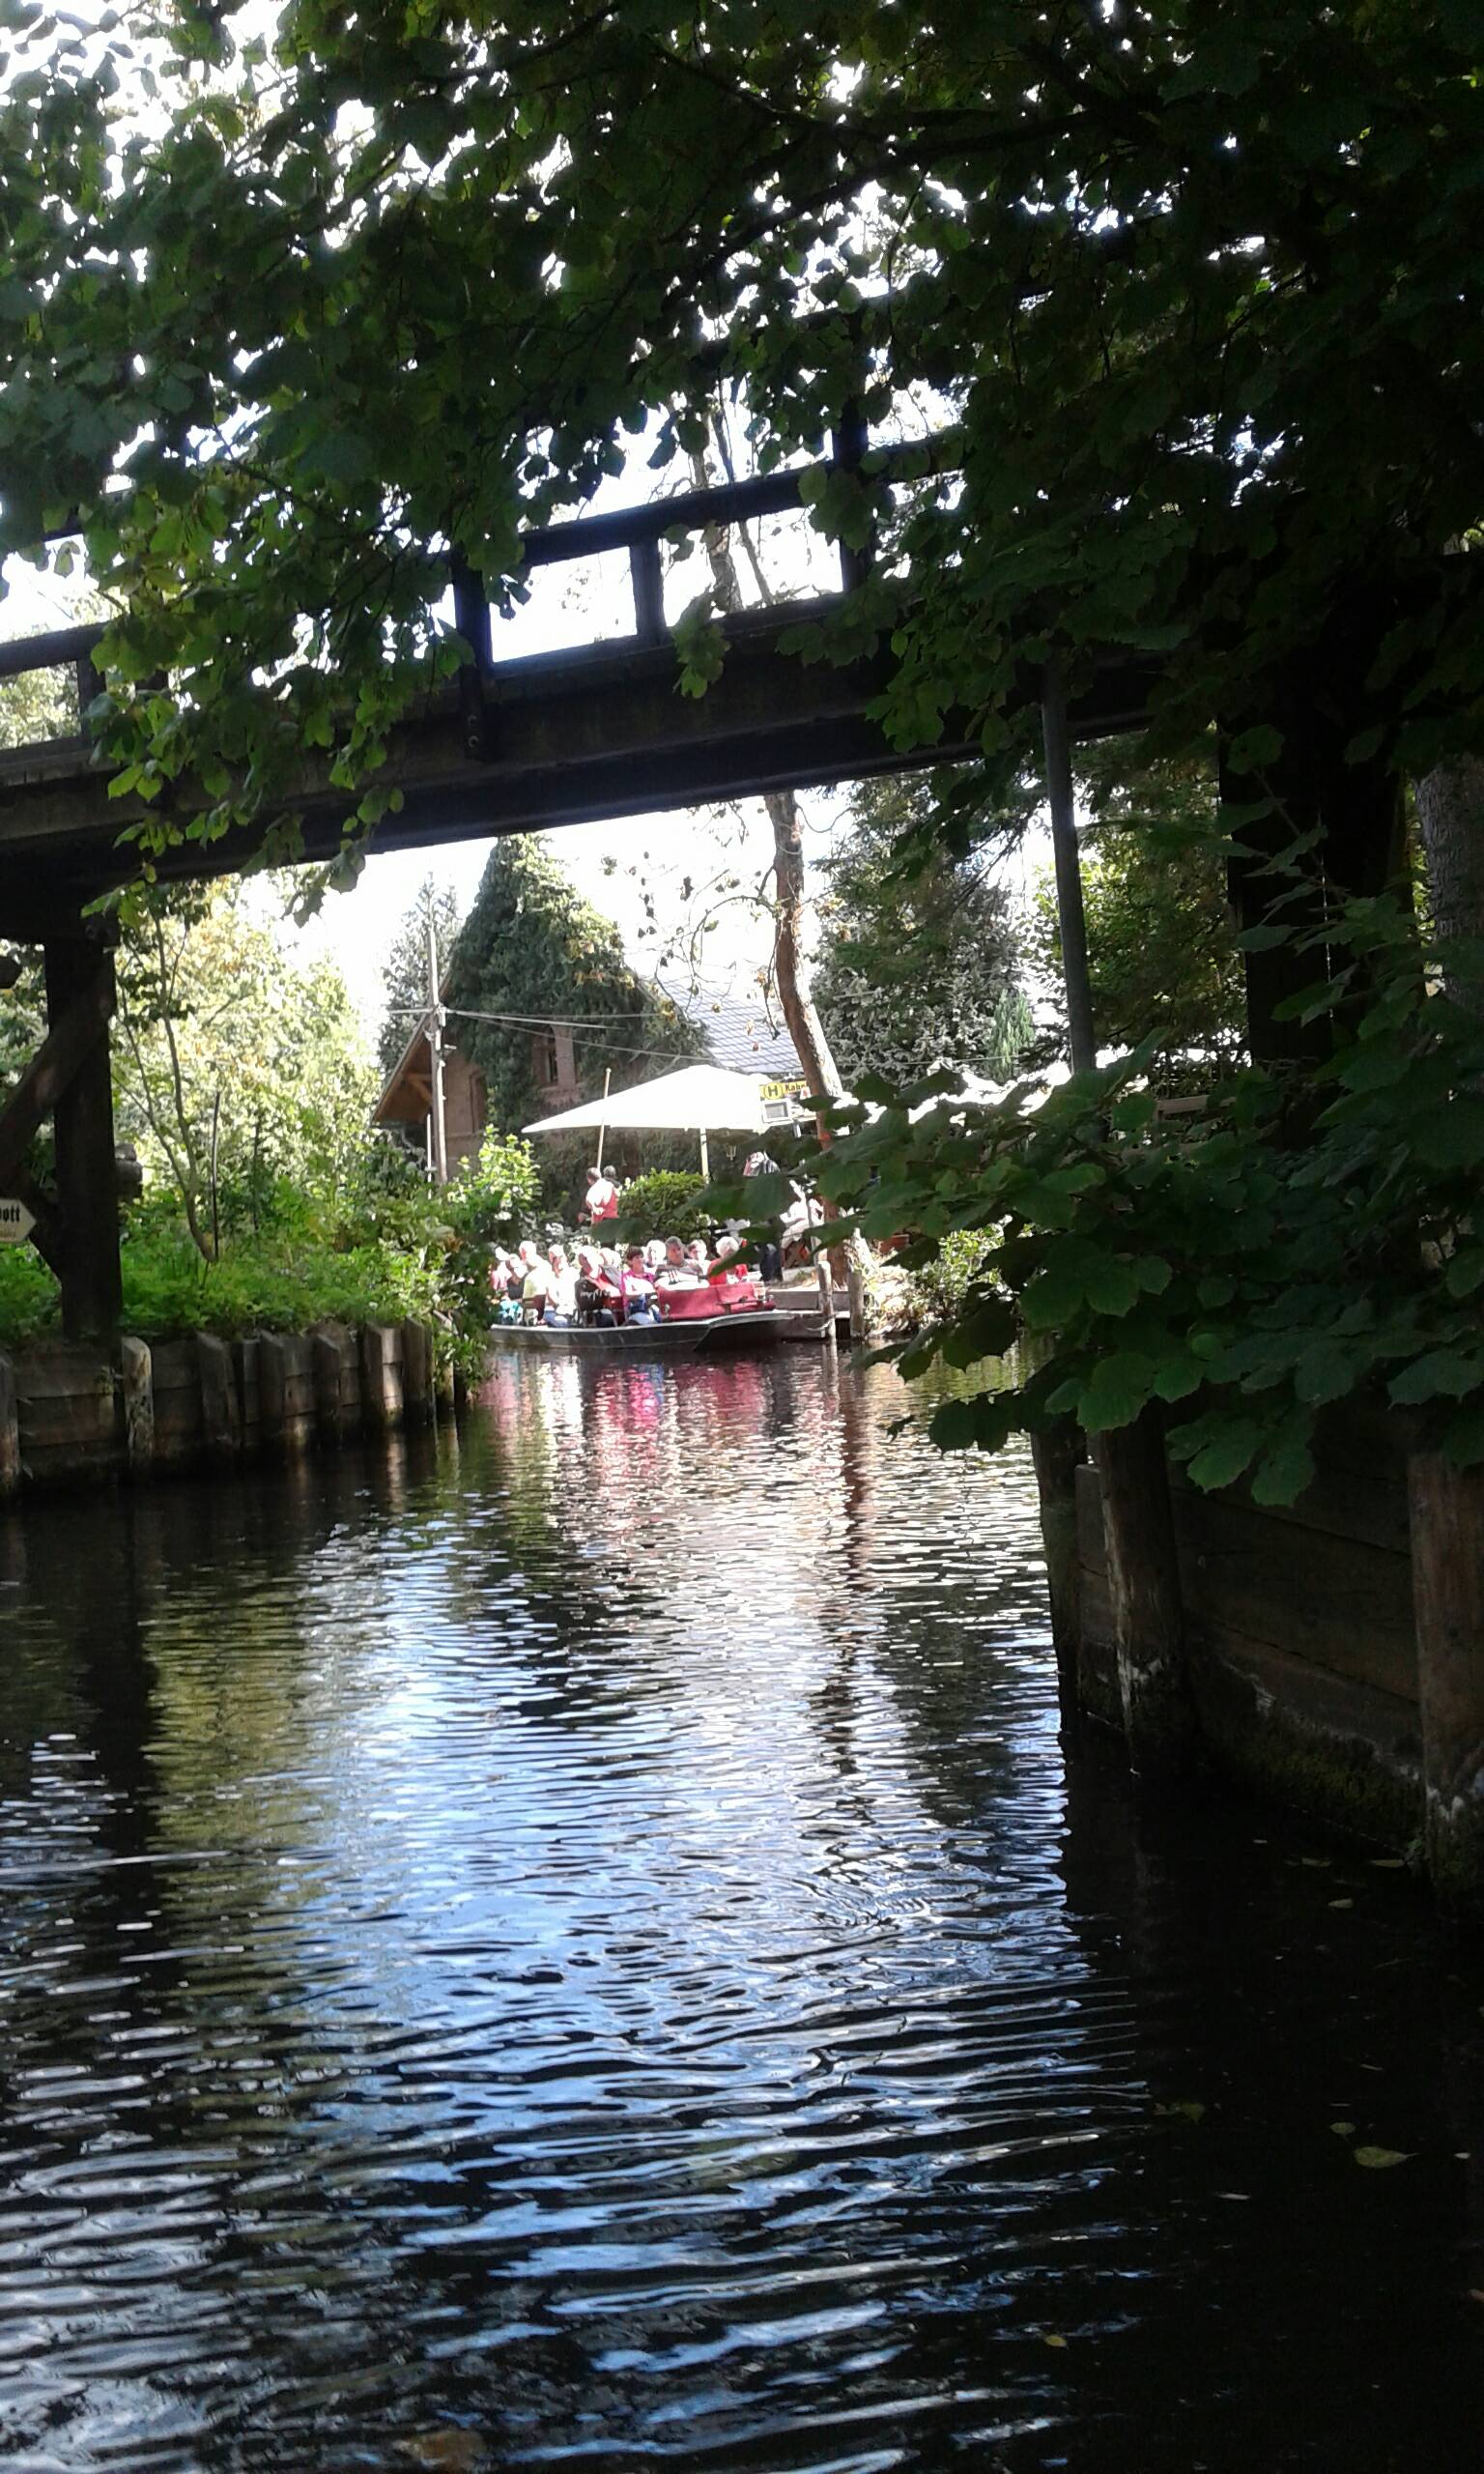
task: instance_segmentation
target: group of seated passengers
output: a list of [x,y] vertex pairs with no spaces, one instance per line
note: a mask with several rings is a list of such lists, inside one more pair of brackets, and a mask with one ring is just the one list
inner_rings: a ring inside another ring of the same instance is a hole
[[541,1322],[556,1328],[575,1325],[654,1324],[662,1319],[666,1294],[729,1280],[746,1271],[737,1238],[723,1234],[713,1255],[701,1239],[686,1244],[678,1238],[632,1245],[625,1251],[586,1245],[577,1247],[571,1259],[559,1243],[543,1255],[532,1240],[523,1241],[514,1254],[497,1248],[489,1278],[500,1321]]

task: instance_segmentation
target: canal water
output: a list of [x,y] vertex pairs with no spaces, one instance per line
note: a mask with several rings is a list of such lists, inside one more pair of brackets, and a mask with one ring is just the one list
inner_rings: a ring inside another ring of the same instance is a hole
[[908,1432],[897,1377],[786,1350],[774,1361],[606,1366],[510,1362],[461,1433],[251,1478],[29,1510],[0,1535],[0,2462],[28,2468],[675,2467],[853,2474],[901,2467],[1171,2474],[1474,2467],[1484,2439],[1484,1969],[1395,1871],[1221,1798],[1141,1820],[1108,1747],[1060,1745],[1031,1484],[1023,1462],[941,1461]]

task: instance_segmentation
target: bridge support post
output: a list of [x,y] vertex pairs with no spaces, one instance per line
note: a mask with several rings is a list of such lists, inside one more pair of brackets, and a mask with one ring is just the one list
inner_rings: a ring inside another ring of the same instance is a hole
[[67,1021],[90,1018],[91,1026],[71,1072],[53,1097],[59,1264],[64,1333],[71,1339],[104,1338],[115,1331],[123,1309],[108,1020],[114,1005],[114,958],[102,935],[87,932],[80,920],[43,940],[43,964],[49,1033],[58,1034]]

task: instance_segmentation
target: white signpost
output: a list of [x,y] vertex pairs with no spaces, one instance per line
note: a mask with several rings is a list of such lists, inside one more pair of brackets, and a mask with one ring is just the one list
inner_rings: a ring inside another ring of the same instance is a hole
[[0,1196],[0,1245],[20,1245],[28,1239],[35,1225],[34,1215],[24,1203],[18,1199]]

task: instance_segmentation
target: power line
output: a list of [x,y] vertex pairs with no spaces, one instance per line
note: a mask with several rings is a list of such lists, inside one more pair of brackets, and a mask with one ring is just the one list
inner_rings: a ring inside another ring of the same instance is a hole
[[[498,1025],[536,1029],[566,1028],[586,1035],[588,1022],[594,1020],[629,1021],[629,1017],[573,1019],[569,1021],[547,1016],[532,1018],[480,1012],[445,1006],[442,1010],[445,1018],[471,1021]],[[671,1048],[664,1050],[650,1047],[616,1043],[597,1037],[586,1037],[586,1045],[597,1048],[604,1053],[674,1062],[683,1052]],[[419,1021],[427,1020],[428,1008],[399,1007],[392,1009],[400,1013],[414,1013]]]
[[[545,1014],[537,1017],[477,1012],[445,1005],[445,1013],[459,1014],[468,1019],[536,1028],[554,1027],[583,1030],[592,1023],[628,1023],[637,1027],[636,1018],[632,1013],[565,1018]],[[385,1012],[393,1015],[421,1016],[426,1010],[426,1004],[400,1003],[387,1006]],[[691,1022],[691,1019],[676,1006],[676,1022]]]

